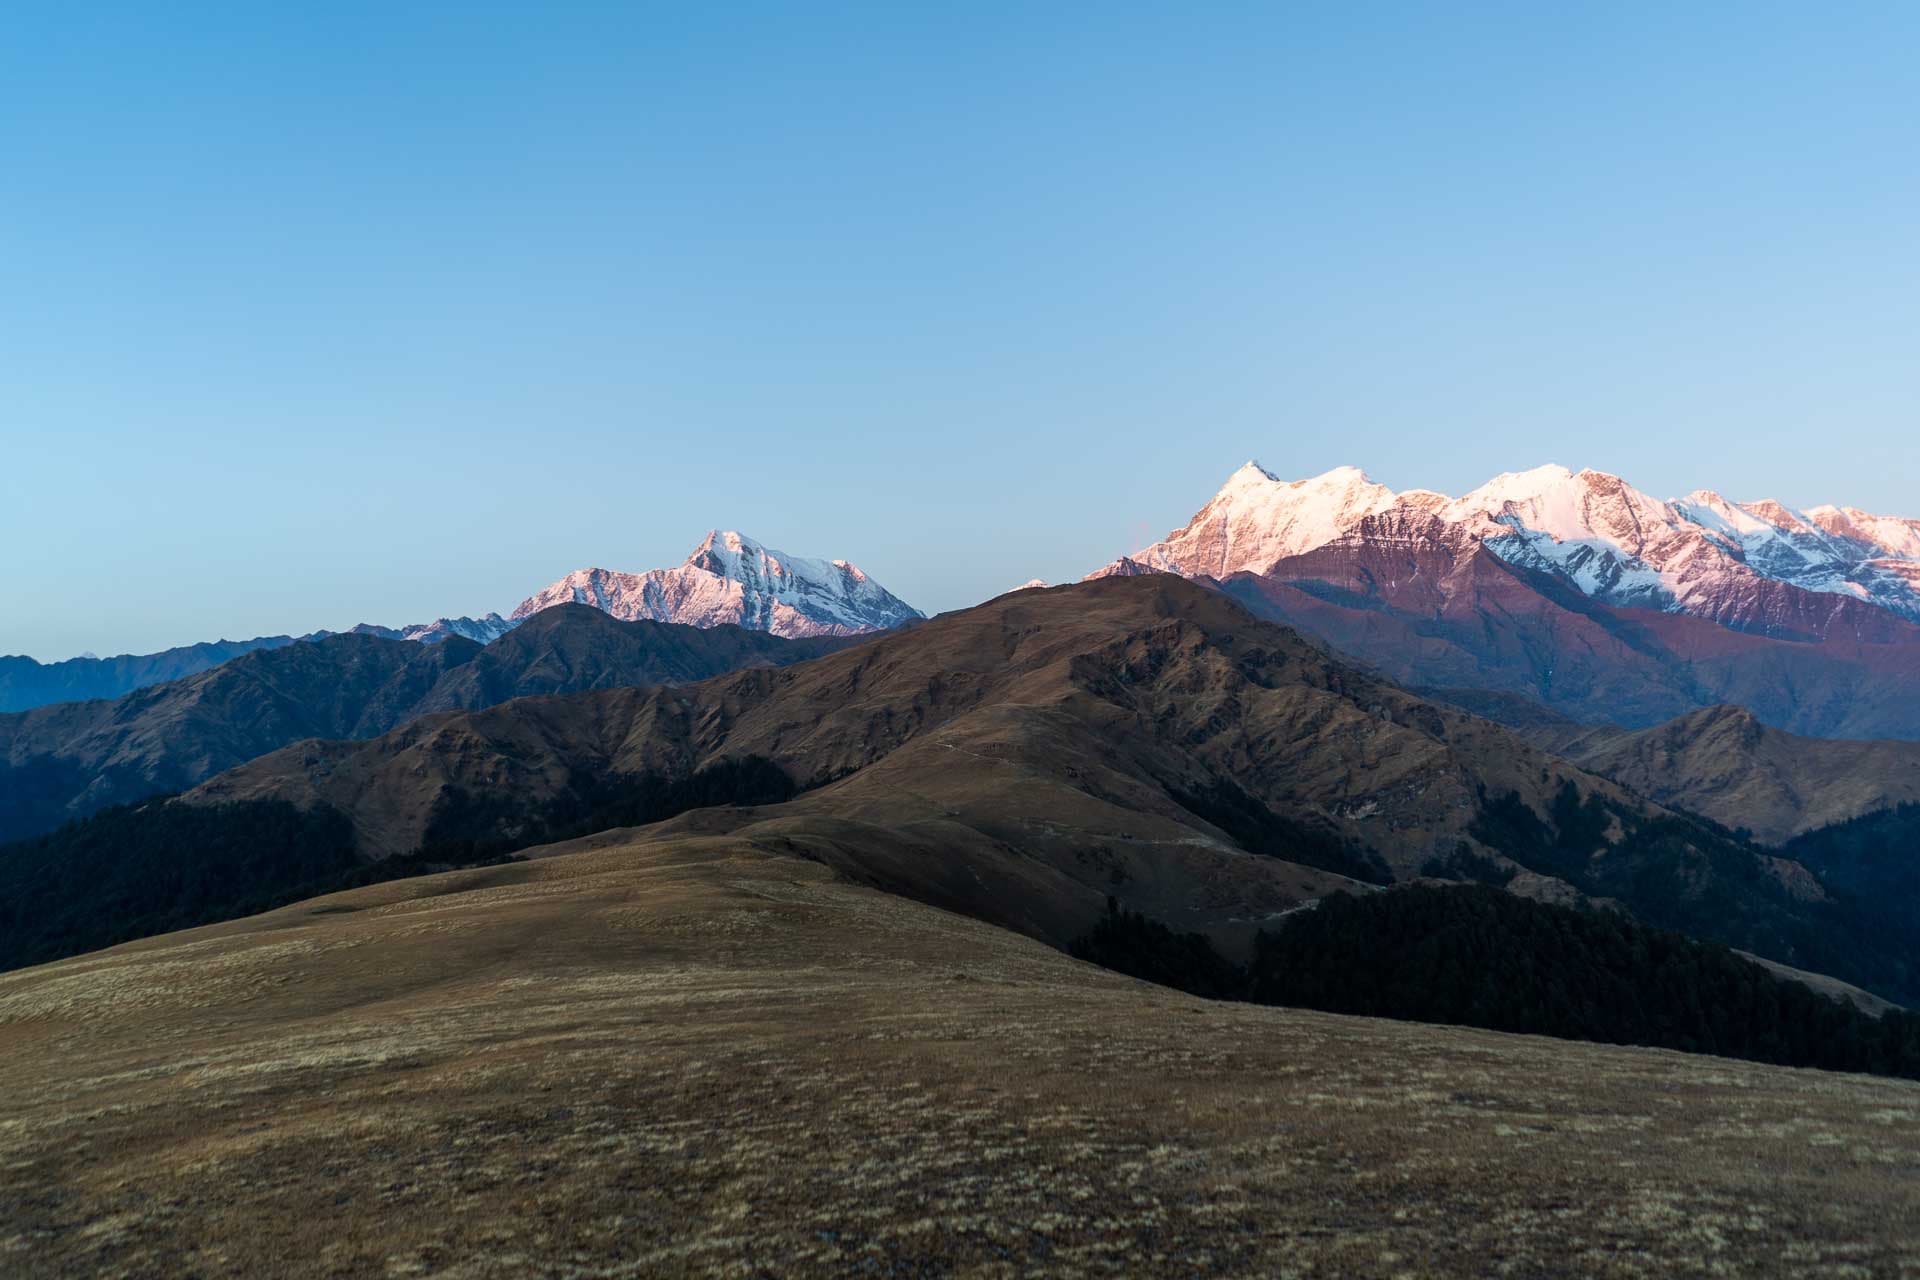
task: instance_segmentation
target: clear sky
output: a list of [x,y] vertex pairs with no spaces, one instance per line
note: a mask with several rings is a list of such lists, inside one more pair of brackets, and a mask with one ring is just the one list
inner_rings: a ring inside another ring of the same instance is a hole
[[571,568],[677,564],[710,526],[736,527],[790,552],[850,558],[927,611],[962,606],[1031,578],[1069,579],[1182,523],[1247,456],[1299,476],[1351,461],[1389,484],[1455,490],[1548,460],[1615,471],[1662,497],[1697,488],[1920,515],[1920,7],[1912,4],[917,4],[61,3],[15,0],[0,37],[0,650],[48,658],[505,608]]

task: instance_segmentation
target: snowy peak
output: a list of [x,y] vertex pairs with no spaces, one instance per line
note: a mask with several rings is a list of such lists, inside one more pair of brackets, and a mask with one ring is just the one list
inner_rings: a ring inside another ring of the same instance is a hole
[[500,616],[497,612],[491,612],[481,617],[438,618],[433,622],[393,628],[370,624],[361,624],[351,628],[351,633],[376,635],[384,638],[410,641],[432,645],[455,635],[485,645],[507,633],[516,623]]
[[684,563],[728,576],[735,574],[750,562],[779,573],[780,554],[769,551],[761,544],[736,531],[728,530],[711,530]]
[[1221,495],[1239,492],[1266,493],[1274,489],[1327,494],[1345,494],[1364,487],[1379,488],[1363,470],[1349,465],[1339,466],[1317,476],[1295,481],[1285,481],[1255,460],[1249,460],[1234,472],[1222,487]]
[[1806,518],[1782,504],[1772,499],[1764,499],[1753,503],[1742,504],[1742,509],[1751,516],[1779,530],[1795,533],[1814,535],[1820,532]]
[[1734,504],[1709,491],[1690,495],[1678,505],[1691,518],[1720,537],[1745,564],[1768,577],[1813,590],[1869,600],[1911,617],[1920,615],[1920,523],[1828,506],[1799,511],[1773,500]]
[[1222,491],[1240,488],[1264,486],[1284,483],[1278,476],[1269,471],[1256,460],[1250,459],[1228,477]]
[[1156,573],[1173,573],[1177,570],[1151,567],[1130,556],[1121,556],[1085,576],[1084,581],[1110,577],[1133,577]]
[[1252,460],[1238,469],[1188,525],[1151,546],[1102,568],[1096,576],[1157,571],[1220,578],[1239,572],[1265,573],[1290,557],[1336,543],[1347,548],[1415,527],[1419,520],[1438,521],[1450,545],[1477,543],[1503,560],[1551,576],[1608,603],[1696,614],[1734,626],[1767,629],[1801,625],[1809,614],[1841,609],[1779,594],[1788,588],[1870,603],[1920,621],[1920,522],[1829,506],[1799,511],[1773,500],[1736,503],[1709,489],[1669,502],[1653,497],[1614,474],[1550,464],[1500,475],[1457,499],[1427,489],[1394,493],[1351,465],[1290,483]]
[[771,549],[736,531],[712,530],[685,563],[686,567],[697,568],[741,583],[760,583],[775,591],[802,589],[806,584],[842,581],[855,588],[870,581],[862,570],[844,560],[822,560],[798,557]]
[[1129,567],[1109,566],[1107,572],[1167,571],[1188,576],[1224,577],[1242,571],[1263,572],[1279,560],[1326,543],[1365,516],[1387,509],[1396,500],[1392,490],[1374,482],[1357,467],[1343,466],[1305,480],[1286,482],[1252,460],[1231,474],[1221,489],[1187,526],[1129,558]]
[[1497,513],[1510,503],[1531,503],[1555,493],[1569,491],[1575,479],[1575,473],[1558,464],[1548,464],[1524,471],[1503,473],[1455,501],[1460,508]]
[[1457,500],[1449,509],[1449,517],[1457,521],[1482,516],[1510,526],[1565,541],[1623,538],[1636,542],[1658,529],[1669,529],[1679,522],[1678,513],[1668,504],[1652,498],[1612,474],[1591,470],[1576,472],[1552,464],[1523,472],[1504,474]]
[[1049,585],[1044,579],[1034,578],[1002,593],[994,599],[1029,591],[1046,589]]
[[1745,507],[1726,498],[1715,491],[1701,489],[1676,500],[1673,505],[1687,519],[1705,529],[1724,536],[1735,544],[1744,537],[1764,534],[1777,526]]
[[414,625],[403,630],[402,638],[428,644],[437,643],[451,636],[458,636],[484,644],[490,643],[512,629],[514,624],[494,611],[480,617],[440,618],[431,623]]
[[1489,550],[1509,561],[1563,579],[1586,593],[1621,603],[1665,609],[1684,597],[1698,557],[1721,558],[1722,550],[1708,545],[1701,532],[1674,505],[1651,497],[1614,474],[1588,469],[1575,472],[1556,465],[1502,475],[1443,509],[1441,517],[1464,525],[1488,522],[1499,528],[1481,527],[1480,532]]
[[679,567],[635,574],[598,568],[576,570],[521,603],[511,615],[515,621],[562,603],[584,603],[624,620],[649,619],[706,627],[733,624],[788,637],[861,633],[886,629],[922,616],[849,562],[796,556],[768,547],[735,530],[712,530]]
[[1804,514],[1807,519],[1829,534],[1871,547],[1880,555],[1892,560],[1920,563],[1920,520],[1875,515],[1855,508],[1824,505],[1806,509]]

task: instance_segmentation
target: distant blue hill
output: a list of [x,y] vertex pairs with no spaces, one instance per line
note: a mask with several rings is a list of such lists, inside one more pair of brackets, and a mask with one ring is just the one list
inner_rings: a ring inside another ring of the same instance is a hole
[[0,712],[19,711],[61,702],[116,698],[137,689],[203,672],[250,651],[285,647],[300,638],[280,634],[238,641],[222,640],[178,647],[148,655],[122,655],[104,658],[84,657],[44,664],[26,656],[0,656]]

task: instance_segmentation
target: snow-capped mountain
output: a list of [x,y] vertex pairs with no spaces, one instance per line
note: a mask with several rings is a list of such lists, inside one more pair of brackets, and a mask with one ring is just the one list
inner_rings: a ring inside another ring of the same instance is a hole
[[1423,489],[1397,493],[1344,466],[1312,479],[1286,482],[1251,461],[1234,473],[1188,525],[1142,551],[1115,561],[1091,576],[1160,571],[1219,578],[1240,572],[1265,573],[1287,558],[1352,543],[1417,537],[1461,546],[1476,544],[1513,565],[1543,573],[1607,604],[1692,614],[1743,630],[1816,635],[1853,618],[1850,602],[1868,603],[1910,620],[1920,620],[1920,522],[1829,506],[1797,511],[1773,501],[1735,503],[1707,490],[1670,502],[1650,497],[1615,475],[1550,465],[1500,476],[1458,499]]
[[1225,577],[1236,572],[1261,572],[1281,558],[1324,544],[1365,516],[1392,506],[1397,496],[1385,486],[1374,483],[1355,467],[1342,467],[1308,480],[1285,482],[1251,460],[1230,476],[1221,490],[1184,527],[1130,558],[1133,572],[1169,571],[1186,576]]
[[850,563],[793,556],[764,546],[735,531],[712,531],[681,566],[635,574],[598,568],[576,570],[522,602],[509,617],[516,622],[555,604],[586,603],[624,620],[648,619],[707,627],[730,623],[787,637],[854,634],[887,629],[923,616]]
[[486,645],[511,630],[517,624],[494,611],[479,617],[440,618],[430,623],[416,624],[400,628],[390,628],[372,624],[361,624],[353,628],[352,632],[429,644],[439,643],[451,636],[458,636]]

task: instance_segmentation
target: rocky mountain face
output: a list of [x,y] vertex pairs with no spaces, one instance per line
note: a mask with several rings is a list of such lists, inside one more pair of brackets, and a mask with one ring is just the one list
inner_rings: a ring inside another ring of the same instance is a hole
[[510,615],[515,622],[561,603],[584,603],[623,620],[651,619],[704,627],[733,624],[787,637],[860,634],[892,628],[922,616],[851,563],[794,556],[766,547],[734,531],[713,531],[681,566],[635,574],[592,567],[575,571],[522,602]]
[[[1832,534],[1815,517],[1762,502],[1739,506],[1702,494],[1678,504],[1657,502],[1609,475],[1552,468],[1502,477],[1459,500],[1421,490],[1392,496],[1349,468],[1290,486],[1249,464],[1184,531],[1095,575],[1171,572],[1212,579],[1259,614],[1300,628],[1407,684],[1523,694],[1578,719],[1644,727],[1723,701],[1749,706],[1767,722],[1805,735],[1920,738],[1920,629],[1898,571],[1906,523],[1861,516]],[[1794,541],[1794,520],[1822,532]]]
[[105,807],[187,787],[266,752],[305,738],[350,739],[372,737],[429,712],[479,707],[530,694],[688,682],[758,664],[780,665],[821,655],[854,642],[837,636],[789,640],[729,625],[704,629],[649,621],[623,622],[590,608],[568,605],[548,610],[484,647],[457,635],[429,644],[365,634],[348,634],[246,654],[204,673],[136,691],[118,699],[54,705],[0,717],[0,841],[29,835]]

